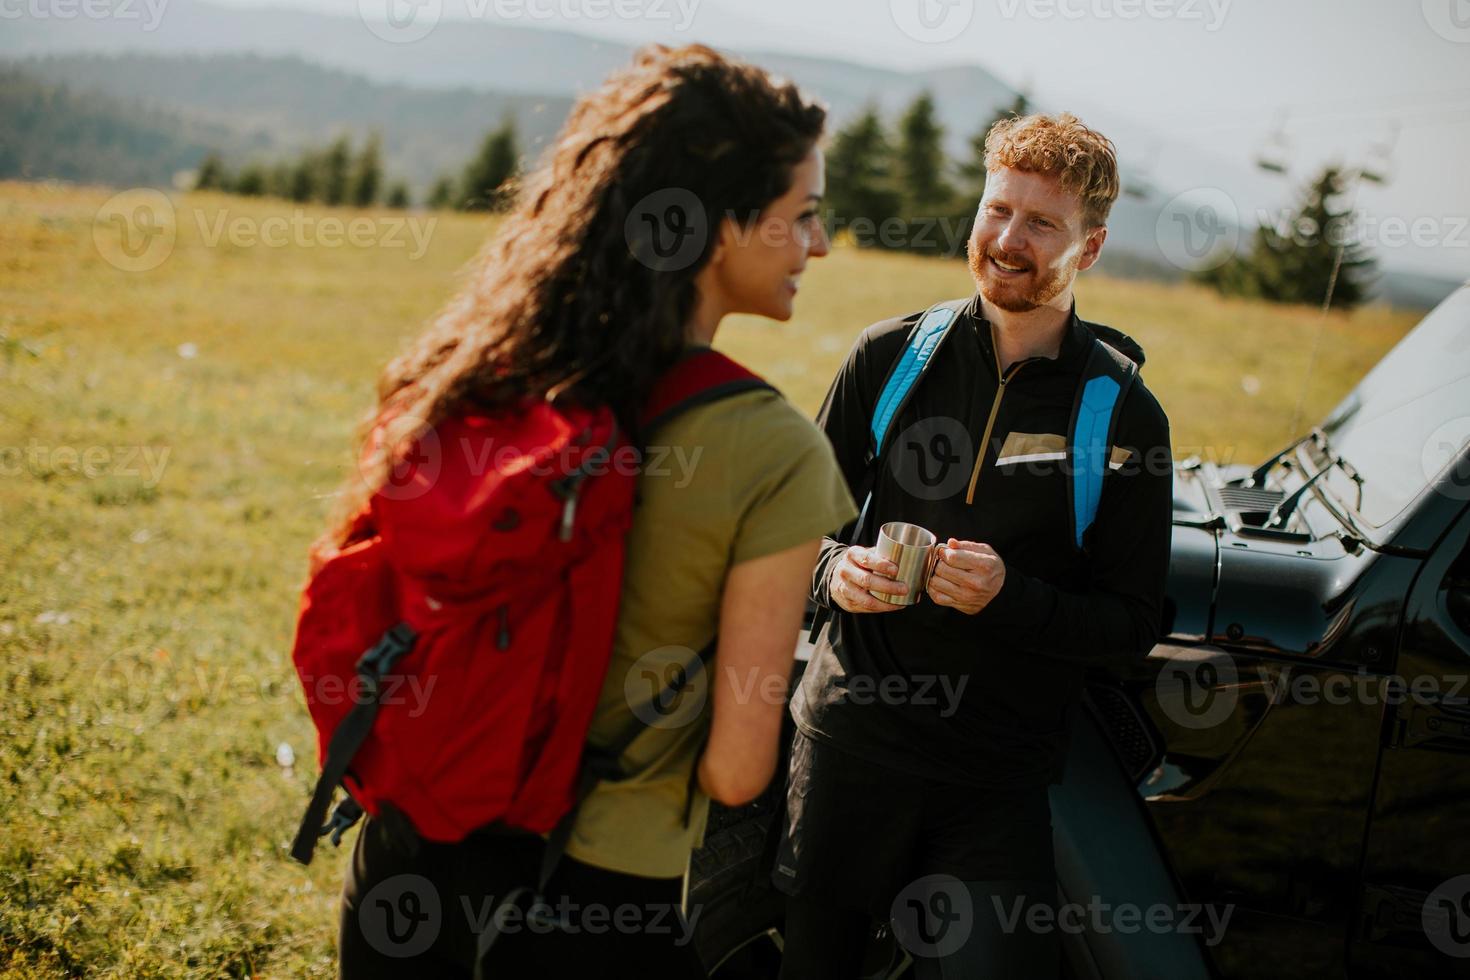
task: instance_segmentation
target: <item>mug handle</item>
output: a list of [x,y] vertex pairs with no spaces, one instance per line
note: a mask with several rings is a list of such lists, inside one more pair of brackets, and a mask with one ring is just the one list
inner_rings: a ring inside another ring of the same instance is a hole
[[926,568],[920,588],[920,595],[917,601],[922,601],[927,594],[927,586],[940,558],[941,551],[945,546],[943,542],[937,541],[934,545],[930,546],[930,554],[926,562]]

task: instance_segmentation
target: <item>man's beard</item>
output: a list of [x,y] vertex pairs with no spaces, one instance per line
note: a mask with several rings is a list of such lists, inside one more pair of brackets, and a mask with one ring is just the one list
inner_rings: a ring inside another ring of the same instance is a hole
[[[1025,313],[1044,306],[1063,292],[1075,277],[1079,256],[1074,252],[1044,280],[1029,290],[1025,287],[1028,280],[1036,271],[1035,266],[1023,260],[1013,260],[1003,251],[987,247],[982,250],[972,240],[968,252],[968,267],[983,299],[988,303],[1006,312]],[[1012,280],[996,280],[990,262],[992,258],[1013,266],[1026,266],[1029,274],[1028,279]]]

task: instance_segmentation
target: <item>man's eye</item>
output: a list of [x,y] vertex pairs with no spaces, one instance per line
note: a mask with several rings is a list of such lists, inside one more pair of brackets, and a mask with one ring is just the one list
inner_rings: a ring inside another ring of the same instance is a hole
[[1044,219],[1034,219],[1034,223],[1039,226],[1045,228],[1049,228],[1053,227],[1052,223]]

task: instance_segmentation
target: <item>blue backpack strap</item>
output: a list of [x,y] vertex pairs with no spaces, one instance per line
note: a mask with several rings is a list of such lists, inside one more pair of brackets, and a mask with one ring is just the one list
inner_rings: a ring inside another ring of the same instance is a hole
[[[903,410],[958,317],[958,312],[971,301],[966,298],[933,304],[911,330],[904,349],[887,374],[870,421],[870,442],[867,454],[867,468],[859,513],[843,543],[854,544],[861,539],[871,506],[880,459],[890,426]],[[814,643],[829,617],[829,609],[818,609],[809,632],[809,640]]]
[[870,422],[870,456],[873,461],[881,455],[889,427],[903,409],[958,316],[958,312],[969,300],[965,299],[939,303],[930,307],[909,334],[905,349],[889,371]]
[[1068,443],[1071,451],[1072,508],[1069,516],[1076,547],[1082,551],[1084,536],[1096,517],[1122,404],[1138,372],[1136,363],[1094,336],[1086,366],[1080,378],[1069,429]]

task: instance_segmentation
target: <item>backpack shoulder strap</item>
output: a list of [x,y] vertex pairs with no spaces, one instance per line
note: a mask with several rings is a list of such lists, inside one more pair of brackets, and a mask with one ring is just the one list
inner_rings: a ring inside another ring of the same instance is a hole
[[702,348],[686,354],[663,374],[655,384],[645,405],[642,417],[642,426],[645,436],[690,409],[749,391],[760,390],[777,391],[774,387],[747,368],[725,355],[712,349]]
[[869,463],[875,460],[882,454],[890,426],[906,406],[919,382],[934,360],[934,356],[949,334],[960,310],[970,301],[966,298],[937,303],[929,308],[910,332],[904,349],[887,374],[870,423]]
[[1071,506],[1069,517],[1075,546],[1082,551],[1084,535],[1094,521],[1100,500],[1104,478],[1109,468],[1109,457],[1123,403],[1130,388],[1138,373],[1137,365],[1129,358],[1094,336],[1092,346],[1078,384],[1069,425],[1068,443],[1071,454]]

